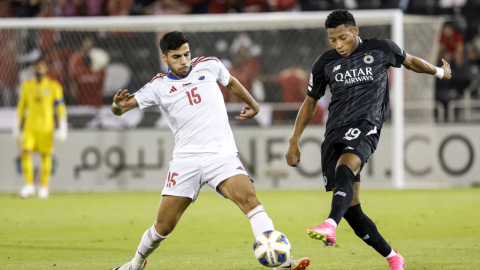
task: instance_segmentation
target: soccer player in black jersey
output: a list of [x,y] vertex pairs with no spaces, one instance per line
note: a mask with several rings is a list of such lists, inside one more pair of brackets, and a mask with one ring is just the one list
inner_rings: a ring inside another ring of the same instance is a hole
[[322,240],[325,246],[333,246],[336,242],[336,228],[343,217],[353,229],[356,235],[387,259],[390,269],[404,269],[405,262],[402,256],[392,249],[378,231],[371,219],[363,213],[360,204],[360,172],[369,157],[375,150],[379,139],[382,126],[389,112],[388,68],[392,66],[398,68],[402,66],[415,72],[434,75],[443,80],[451,79],[450,65],[443,59],[444,65],[440,68],[407,53],[390,40],[373,39],[363,40],[359,37],[359,30],[351,13],[346,10],[337,10],[328,15],[325,25],[333,48],[317,58],[313,65],[306,98],[298,114],[286,157],[287,162],[290,166],[297,167],[300,161],[300,151],[298,142],[303,131],[314,115],[317,102],[324,94],[328,84],[333,98],[329,106],[329,116],[326,126],[325,138],[321,150],[323,177],[326,191],[334,191],[332,201],[330,214],[327,220],[319,226],[307,229],[308,234],[314,239]]

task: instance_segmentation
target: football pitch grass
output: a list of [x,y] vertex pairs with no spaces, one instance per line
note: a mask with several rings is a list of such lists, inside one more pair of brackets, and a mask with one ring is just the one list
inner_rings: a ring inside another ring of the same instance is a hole
[[[15,194],[0,194],[0,269],[66,269],[70,270],[111,269],[128,261],[132,258],[143,233],[154,222],[160,197],[160,192],[127,192],[123,193],[52,193],[49,200],[21,199]],[[408,269],[480,269],[480,189],[423,190],[366,190],[361,193],[362,209],[375,223],[388,242],[405,257]],[[256,261],[252,249],[254,240],[249,221],[233,203],[219,197],[214,192],[202,192],[197,201],[189,207],[172,235],[149,257],[147,269],[267,269]],[[328,216],[331,194],[319,191],[260,191],[257,195],[275,224],[276,229],[286,234],[292,245],[292,254],[296,259],[305,256],[311,259],[310,269],[389,269],[385,260],[356,236],[346,222],[342,221],[337,231],[337,247],[325,249],[320,241],[311,240],[306,233],[306,228],[320,224]]]

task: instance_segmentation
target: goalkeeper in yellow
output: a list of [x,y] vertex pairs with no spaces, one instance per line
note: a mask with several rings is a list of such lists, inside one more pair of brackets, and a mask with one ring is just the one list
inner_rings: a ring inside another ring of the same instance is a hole
[[[40,168],[41,180],[41,186],[38,192],[39,199],[47,199],[49,195],[49,184],[52,168],[53,139],[54,135],[59,141],[64,141],[67,136],[67,120],[66,109],[63,98],[63,91],[59,82],[47,76],[48,68],[47,64],[44,59],[39,59],[34,64],[34,69],[35,77],[24,82],[21,87],[20,92],[20,96],[17,109],[17,119],[14,124],[13,129],[14,139],[20,144],[21,152],[21,160],[22,168],[25,184],[20,192],[20,196],[26,198],[35,195],[36,191],[34,185],[34,167],[32,159],[33,152],[38,152],[41,157],[41,164]],[[55,108],[57,119],[58,129],[55,134]]]

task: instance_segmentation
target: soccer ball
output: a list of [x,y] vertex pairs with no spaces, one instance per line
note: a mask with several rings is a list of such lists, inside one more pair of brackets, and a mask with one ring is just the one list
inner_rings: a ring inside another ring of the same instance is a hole
[[262,265],[269,267],[274,267],[278,266],[282,264],[289,258],[291,249],[291,245],[289,241],[286,236],[282,233],[278,231],[273,230],[269,230],[264,232],[257,237],[254,243],[253,248],[255,256]]

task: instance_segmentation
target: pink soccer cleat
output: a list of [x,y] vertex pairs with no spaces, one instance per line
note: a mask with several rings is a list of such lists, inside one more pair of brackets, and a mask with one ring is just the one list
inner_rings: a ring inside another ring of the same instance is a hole
[[387,260],[389,264],[390,270],[404,270],[405,266],[406,266],[405,261],[401,254],[400,254],[396,251],[394,251],[398,254],[388,259]]
[[307,234],[313,239],[317,240],[321,240],[325,243],[324,244],[325,247],[330,246],[334,246],[336,243],[336,226],[333,225],[327,222],[325,222],[320,225],[316,227],[308,228],[307,230]]

